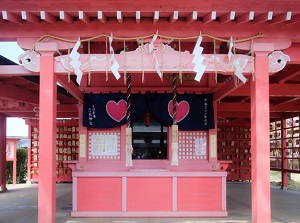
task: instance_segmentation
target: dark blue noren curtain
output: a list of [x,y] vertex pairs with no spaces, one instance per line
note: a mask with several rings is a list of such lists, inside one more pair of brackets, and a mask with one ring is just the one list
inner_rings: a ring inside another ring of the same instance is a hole
[[[206,130],[214,128],[214,111],[213,107],[212,94],[177,94],[177,112],[178,128],[182,130]],[[164,124],[169,126],[173,124],[173,119],[170,114],[168,108],[169,101],[171,104],[171,110],[173,105],[172,100],[172,94],[166,93],[161,94],[159,93],[150,94],[148,101],[150,114],[156,118],[160,122]],[[187,103],[189,108],[187,113],[186,108]],[[182,112],[178,111],[183,108]],[[185,103],[185,107],[183,107]]]
[[[110,128],[120,126],[126,123],[126,111],[124,111],[124,105],[126,108],[126,95],[121,93],[115,93],[103,94],[105,93],[95,94],[90,93],[84,95],[83,126],[91,128]],[[177,94],[177,117],[179,130],[206,130],[214,128],[214,114],[212,98],[212,94]],[[173,124],[172,113],[172,94],[166,93],[150,93],[148,94],[131,94],[131,100],[130,119],[131,121],[143,115],[148,111],[149,111],[151,115],[163,124],[169,126]],[[106,105],[112,102],[113,105],[108,112]],[[115,113],[113,115],[107,113]],[[122,107],[120,111],[118,109]]]
[[[84,96],[83,121],[83,126],[91,128],[111,128],[119,126],[126,124],[126,110],[115,110],[119,108],[118,107],[122,106],[122,108],[126,107],[126,94],[118,93],[101,93],[97,94],[89,93],[85,93]],[[130,119],[131,121],[139,117],[144,114],[145,114],[146,110],[146,102],[145,95],[141,94],[131,94],[131,100]],[[107,104],[111,101],[115,102],[115,106],[111,107],[112,110],[108,111],[115,114],[115,120],[113,115],[109,115],[107,109]]]

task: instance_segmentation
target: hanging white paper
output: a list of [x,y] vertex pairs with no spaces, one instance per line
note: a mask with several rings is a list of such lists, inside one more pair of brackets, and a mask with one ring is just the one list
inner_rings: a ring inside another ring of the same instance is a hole
[[74,73],[75,73],[77,77],[76,76],[76,81],[80,86],[80,84],[82,77],[83,73],[80,68],[81,64],[81,62],[79,60],[80,54],[77,52],[79,48],[81,43],[80,40],[78,40],[72,50],[69,56],[69,58],[71,58],[70,66],[74,69]]
[[232,50],[233,46],[233,43],[232,38],[231,36],[229,46],[228,56],[229,62],[233,56]]
[[235,70],[235,74],[239,79],[240,80],[244,83],[246,83],[247,79],[245,77],[242,73],[243,70],[240,66],[238,62],[239,61],[234,61],[233,66],[234,64]]
[[112,34],[109,38],[110,52],[111,56],[110,61],[111,66],[110,67],[111,70],[117,80],[121,77],[118,71],[119,67],[120,67],[114,55],[114,50],[112,46],[112,41],[113,39]]
[[193,69],[194,72],[196,72],[196,75],[194,79],[195,80],[199,82],[200,82],[201,79],[205,71],[206,67],[206,66],[202,64],[204,59],[204,57],[202,55],[203,49],[200,45],[203,39],[201,33],[200,36],[198,38],[195,46],[193,52],[194,57],[192,61],[195,65]]

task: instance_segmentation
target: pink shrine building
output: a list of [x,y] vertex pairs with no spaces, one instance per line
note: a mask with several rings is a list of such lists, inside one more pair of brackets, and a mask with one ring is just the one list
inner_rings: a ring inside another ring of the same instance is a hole
[[[9,0],[2,0],[0,7],[0,41],[16,41],[26,52],[19,56],[20,65],[3,62],[0,66],[0,88],[1,190],[5,190],[5,135],[6,117],[21,117],[26,119],[30,130],[31,146],[29,150],[29,180],[39,183],[38,198],[38,222],[55,222],[56,200],[56,181],[73,181],[73,199],[71,217],[226,217],[228,213],[226,206],[226,179],[251,179],[252,222],[270,222],[270,121],[299,116],[300,50],[300,4],[296,1],[277,0],[245,1],[232,0],[216,1],[69,1],[22,1],[17,3]],[[224,154],[227,146],[230,152],[240,155]],[[237,162],[241,167],[239,172],[234,172]]]

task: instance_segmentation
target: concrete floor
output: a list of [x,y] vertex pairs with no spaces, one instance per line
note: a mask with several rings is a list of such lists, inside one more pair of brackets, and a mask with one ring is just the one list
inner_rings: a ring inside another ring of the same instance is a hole
[[[213,222],[224,223],[251,223],[251,184],[243,182],[229,182],[227,185],[227,207],[229,215],[227,218],[71,218],[70,214],[72,207],[72,184],[68,183],[57,184],[57,202],[56,223],[78,223],[82,222],[99,223],[196,223],[200,222],[205,223]],[[0,223],[33,223],[37,222],[37,198],[38,184],[25,185],[7,185],[8,191],[0,193]],[[272,222],[277,223],[281,222],[288,223],[300,223],[300,191],[285,190],[275,187],[271,187],[271,194]]]

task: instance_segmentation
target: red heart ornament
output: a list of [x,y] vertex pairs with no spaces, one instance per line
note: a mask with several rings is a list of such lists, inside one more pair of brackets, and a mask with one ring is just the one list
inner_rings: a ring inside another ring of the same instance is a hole
[[112,100],[107,102],[106,107],[107,114],[113,119],[118,122],[119,122],[126,116],[127,102],[123,99],[118,102],[112,101]]
[[[178,123],[179,122],[182,120],[188,115],[189,111],[189,105],[187,101],[182,101],[179,103],[176,102],[177,109],[177,113],[176,117]],[[170,102],[168,104],[168,110],[170,117],[173,117],[173,102],[171,99]]]

